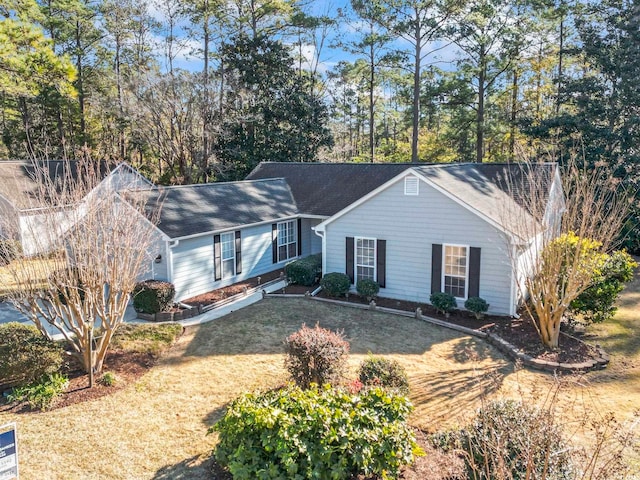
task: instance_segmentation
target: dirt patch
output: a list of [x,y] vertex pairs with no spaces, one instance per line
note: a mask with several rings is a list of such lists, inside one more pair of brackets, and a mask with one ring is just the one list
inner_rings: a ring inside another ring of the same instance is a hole
[[292,284],[288,285],[282,289],[275,291],[271,293],[276,295],[281,294],[290,294],[303,295],[308,292],[311,293],[319,287],[317,283],[311,286],[297,285]]
[[[447,315],[442,314],[429,304],[405,301],[380,297],[375,300],[377,306],[410,312],[415,312],[417,308],[421,309],[423,315],[453,324],[481,331],[493,332],[525,354],[537,359],[561,363],[581,363],[601,356],[594,348],[575,337],[561,334],[560,341],[560,350],[556,351],[548,349],[543,345],[533,322],[526,312],[521,312],[521,316],[518,320],[507,316],[486,315],[480,320],[476,319],[471,313],[461,310],[456,310]],[[348,298],[338,299],[352,303],[368,304],[367,299],[356,294],[349,294]],[[332,298],[321,291],[318,297],[325,298]]]
[[252,277],[240,282],[199,295],[187,299],[181,302],[193,306],[201,305],[205,306],[214,304],[229,297],[242,293],[247,289],[258,287],[266,283],[279,278],[284,275],[284,269],[278,269],[259,276]]

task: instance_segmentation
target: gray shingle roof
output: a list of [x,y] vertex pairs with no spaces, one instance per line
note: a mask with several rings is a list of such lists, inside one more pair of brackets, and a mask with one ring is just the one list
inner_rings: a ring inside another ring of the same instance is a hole
[[169,237],[174,238],[230,229],[252,224],[276,220],[297,215],[298,211],[289,187],[284,179],[263,180],[167,187],[145,191],[149,208],[161,205],[159,229]]
[[309,215],[330,216],[345,208],[413,165],[409,164],[334,163],[306,163],[262,162],[247,176],[247,180],[274,178],[283,178],[287,181],[300,212]]
[[[43,173],[53,179],[64,179],[69,172],[71,178],[77,178],[78,170],[78,163],[74,161],[49,160],[37,163],[39,168],[35,168],[33,163],[28,161],[0,161],[0,194],[12,203],[18,209],[38,208],[42,206],[38,192],[38,174]],[[101,170],[100,174],[104,177],[109,173],[106,164],[101,164]]]
[[[535,219],[528,214],[532,205],[528,197],[535,195],[534,201],[540,201],[546,204],[556,165],[551,163],[535,164],[472,164],[445,164],[416,167],[416,171],[467,205],[514,234],[535,232],[529,223]],[[533,184],[542,188],[540,192],[532,193]]]

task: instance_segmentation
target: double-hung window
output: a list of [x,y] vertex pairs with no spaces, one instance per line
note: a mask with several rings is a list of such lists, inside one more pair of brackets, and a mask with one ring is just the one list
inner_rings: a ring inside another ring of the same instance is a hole
[[235,275],[235,267],[236,263],[235,258],[235,237],[233,232],[221,234],[220,240],[221,244],[221,256],[222,278],[228,278]]
[[376,239],[366,238],[356,238],[355,247],[356,253],[355,257],[356,267],[356,283],[361,280],[365,279],[376,280]]
[[443,291],[452,295],[458,298],[464,299],[467,297],[468,275],[468,247],[457,245],[444,245],[443,266]]
[[297,222],[294,220],[291,221],[281,222],[277,224],[278,261],[281,262],[293,258],[297,256],[297,240],[298,242]]

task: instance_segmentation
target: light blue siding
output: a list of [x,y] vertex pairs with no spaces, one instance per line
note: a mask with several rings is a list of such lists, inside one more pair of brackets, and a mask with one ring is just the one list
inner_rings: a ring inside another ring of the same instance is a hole
[[413,196],[404,195],[404,181],[401,179],[354,209],[326,225],[326,272],[345,272],[346,250],[345,237],[367,237],[386,240],[386,288],[380,289],[380,296],[419,302],[428,302],[431,290],[431,253],[433,244],[458,244],[481,248],[480,295],[491,305],[490,313],[508,314],[511,310],[511,266],[506,241],[502,233],[476,215],[427,184],[420,182],[419,195]]
[[215,281],[214,264],[213,235],[209,234],[189,239],[184,239],[171,249],[172,273],[171,280],[176,288],[176,299],[181,300],[238,282],[248,278],[266,273],[283,267],[285,263],[272,264],[272,237],[271,224],[266,224],[249,228],[241,229],[242,263],[242,272],[236,276],[217,281]]
[[300,238],[302,242],[302,257],[322,252],[322,239],[311,229],[321,223],[321,220],[317,219],[305,219],[307,218],[301,220],[301,227]]

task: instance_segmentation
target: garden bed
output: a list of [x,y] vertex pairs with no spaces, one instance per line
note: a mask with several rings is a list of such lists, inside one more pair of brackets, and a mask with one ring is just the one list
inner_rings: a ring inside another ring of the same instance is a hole
[[[581,365],[602,358],[602,352],[576,337],[561,333],[560,340],[560,349],[556,351],[546,348],[541,341],[535,326],[526,312],[521,312],[520,318],[516,319],[507,316],[485,315],[481,320],[477,320],[471,313],[463,310],[455,310],[446,317],[429,304],[379,297],[375,299],[376,306],[414,313],[418,307],[422,310],[422,315],[460,326],[497,336],[513,346],[516,350],[533,359],[551,363]],[[358,294],[350,293],[348,298],[334,299],[322,291],[317,296],[321,298],[344,301],[351,303],[366,305],[370,303]]]
[[190,298],[181,302],[187,305],[206,307],[223,301],[233,296],[244,293],[250,289],[256,288],[260,286],[283,277],[284,273],[283,269],[278,269],[259,276],[252,277],[240,282],[199,295]]

